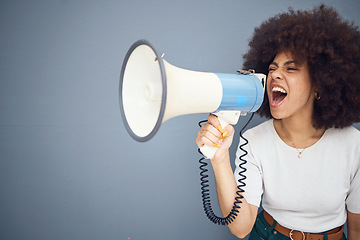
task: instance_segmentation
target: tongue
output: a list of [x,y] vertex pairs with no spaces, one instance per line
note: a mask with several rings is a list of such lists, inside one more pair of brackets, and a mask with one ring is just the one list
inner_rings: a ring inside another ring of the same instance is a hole
[[273,93],[273,103],[278,103],[282,101],[286,96],[286,94],[280,92],[277,92]]

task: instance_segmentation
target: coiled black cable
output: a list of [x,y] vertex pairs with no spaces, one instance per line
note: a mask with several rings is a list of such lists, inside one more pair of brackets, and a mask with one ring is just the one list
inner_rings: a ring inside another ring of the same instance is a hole
[[[248,144],[248,140],[241,135],[253,117],[254,113],[252,113],[249,119],[240,131],[240,136],[245,142],[238,147],[244,152],[239,158],[240,162],[239,167],[241,169],[239,173],[240,178],[238,179],[239,185],[238,183],[237,188],[236,195],[233,207],[228,216],[224,217],[218,217],[214,212],[211,205],[208,175],[205,173],[209,170],[206,168],[209,163],[205,162],[206,158],[204,156],[199,160],[200,166],[201,186],[201,190],[203,206],[205,213],[209,219],[211,221],[216,224],[221,225],[227,225],[234,221],[237,216],[239,212],[240,204],[242,203],[241,199],[243,198],[242,194],[244,191],[242,188],[246,186],[245,181],[246,177],[244,174],[247,170],[244,165],[248,162],[244,158],[248,153],[243,147]],[[203,123],[207,123],[207,119],[199,122],[199,126],[201,127]],[[202,155],[203,155],[199,148],[198,151]]]

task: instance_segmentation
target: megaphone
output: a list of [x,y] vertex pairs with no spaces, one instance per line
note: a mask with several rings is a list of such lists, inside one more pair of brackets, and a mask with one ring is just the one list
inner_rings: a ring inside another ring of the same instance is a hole
[[[212,113],[218,116],[223,128],[229,124],[236,124],[241,112],[254,112],[260,107],[263,101],[266,75],[249,72],[242,74],[234,74],[203,72],[183,69],[172,65],[163,59],[163,55],[156,51],[152,44],[146,40],[139,40],[132,45],[125,56],[121,71],[119,89],[120,112],[126,129],[130,136],[137,141],[143,142],[151,139],[157,132],[163,122],[177,116],[196,113]],[[206,157],[211,159],[217,148],[204,146],[201,150]]]

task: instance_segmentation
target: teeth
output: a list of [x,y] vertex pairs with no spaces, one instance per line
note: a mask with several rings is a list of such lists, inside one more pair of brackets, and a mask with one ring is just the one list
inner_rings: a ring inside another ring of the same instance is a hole
[[287,92],[283,89],[279,87],[273,87],[272,90],[274,92],[278,92],[285,93]]

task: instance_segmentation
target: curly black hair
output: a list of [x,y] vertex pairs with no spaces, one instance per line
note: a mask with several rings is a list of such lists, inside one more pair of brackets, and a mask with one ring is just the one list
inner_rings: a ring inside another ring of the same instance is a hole
[[[352,22],[343,19],[334,8],[322,5],[306,11],[295,11],[291,9],[287,12],[275,16],[262,23],[254,32],[253,36],[249,43],[250,50],[244,55],[243,69],[254,69],[258,72],[267,74],[269,65],[280,51],[288,51],[299,61],[307,62],[313,87],[321,98],[314,101],[313,126],[317,128],[342,128],[360,121],[360,36],[359,27]],[[257,113],[268,118],[273,118],[271,114],[267,94],[265,94],[265,100]]]

